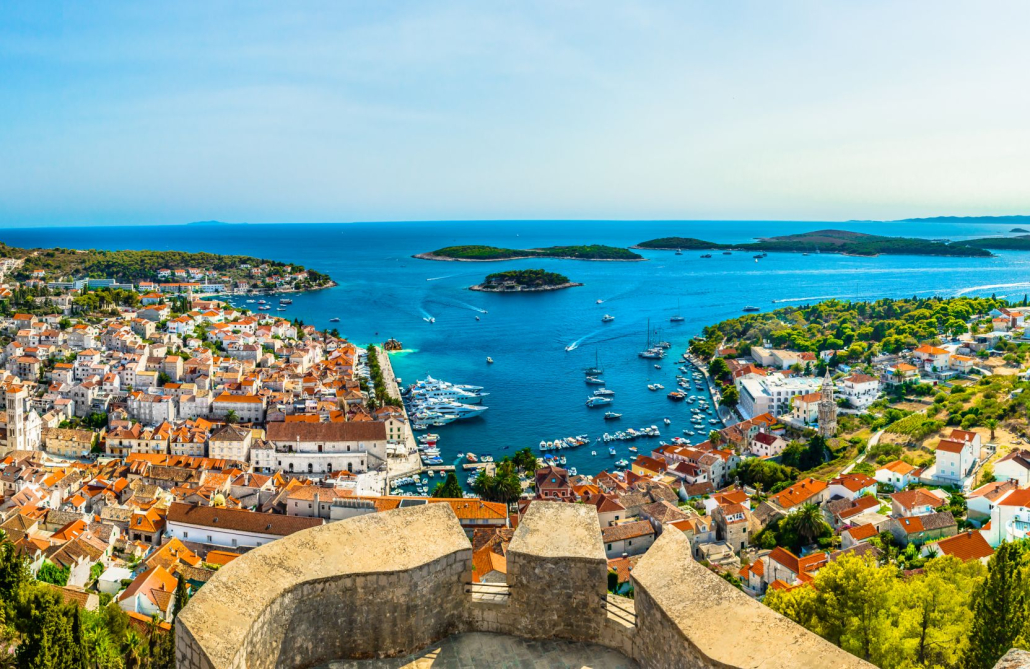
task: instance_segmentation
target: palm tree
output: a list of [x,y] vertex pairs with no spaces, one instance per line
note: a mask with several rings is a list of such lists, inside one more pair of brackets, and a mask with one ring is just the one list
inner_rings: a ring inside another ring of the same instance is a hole
[[985,421],[985,426],[990,429],[990,439],[993,441],[995,437],[995,430],[998,425],[998,420],[992,418]]
[[134,630],[129,630],[126,634],[125,643],[123,654],[126,669],[139,669],[144,666],[144,661],[148,652],[148,647],[145,639],[138,633]]
[[823,531],[827,524],[818,505],[811,503],[805,503],[799,510],[788,516],[794,529],[805,544],[812,543]]
[[234,410],[229,410],[226,414],[225,419],[227,424],[235,424],[239,422],[238,413]]

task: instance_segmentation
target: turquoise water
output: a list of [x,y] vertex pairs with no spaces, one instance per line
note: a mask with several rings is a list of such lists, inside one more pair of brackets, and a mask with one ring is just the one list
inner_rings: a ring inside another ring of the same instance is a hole
[[[334,327],[357,344],[397,337],[407,350],[392,357],[397,374],[407,382],[428,374],[442,379],[486,386],[485,416],[437,428],[445,461],[459,452],[500,455],[558,437],[658,425],[667,440],[688,426],[689,405],[669,401],[665,394],[675,388],[676,359],[703,326],[740,314],[745,304],[767,309],[831,298],[870,299],[918,295],[997,294],[1021,299],[1030,289],[1030,253],[1002,253],[990,259],[911,257],[856,258],[831,255],[771,254],[757,264],[747,252],[701,260],[699,253],[643,252],[649,261],[625,263],[543,260],[484,263],[435,262],[412,259],[410,255],[452,244],[475,243],[522,247],[582,243],[629,244],[672,233],[724,242],[831,227],[886,234],[953,238],[1005,234],[1011,225],[854,224],[798,222],[510,222],[255,225],[251,226],[22,229],[0,230],[0,241],[17,246],[63,246],[79,248],[145,248],[238,253],[297,262],[328,273],[341,284],[333,289],[298,295],[286,315],[322,327]],[[549,293],[495,296],[466,290],[494,270],[533,267],[562,272],[585,286]],[[616,399],[609,409],[623,414],[621,421],[605,422],[603,408],[589,409],[583,404],[594,388],[584,384],[582,369],[593,363],[598,355]],[[581,473],[593,473],[630,454],[622,443],[613,459],[602,444],[565,453]],[[674,346],[659,371],[636,354],[644,345],[648,319]],[[678,311],[687,320],[674,325],[668,319]],[[646,385],[661,382],[666,390],[652,393]],[[641,453],[659,440],[639,440]],[[606,312],[616,317],[613,323],[600,322]],[[674,421],[669,428],[661,423],[666,415]]]

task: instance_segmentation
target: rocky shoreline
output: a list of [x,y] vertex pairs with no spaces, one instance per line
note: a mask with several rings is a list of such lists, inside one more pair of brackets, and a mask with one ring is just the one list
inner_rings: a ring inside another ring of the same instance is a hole
[[569,282],[552,286],[530,287],[517,287],[516,289],[491,287],[486,284],[476,284],[467,289],[479,292],[498,293],[507,293],[512,294],[517,293],[540,292],[545,292],[559,290],[574,287],[583,286],[583,283],[575,282]]

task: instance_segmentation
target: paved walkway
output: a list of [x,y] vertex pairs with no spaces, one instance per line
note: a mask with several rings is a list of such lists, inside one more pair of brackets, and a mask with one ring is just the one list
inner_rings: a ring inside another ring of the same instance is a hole
[[422,651],[406,657],[386,660],[371,660],[336,662],[329,664],[328,669],[624,669],[638,669],[638,664],[616,652],[598,645],[558,641],[531,641],[505,635],[482,633],[470,633],[452,636]]
[[[406,432],[405,449],[407,454],[389,457],[387,463],[387,479],[386,492],[388,492],[388,481],[400,477],[422,471],[421,459],[418,453],[416,440],[411,430],[411,421],[408,419],[408,428]],[[390,395],[397,398],[401,398],[400,387],[396,380],[388,352],[381,346],[377,346],[378,361],[383,375],[384,382]]]

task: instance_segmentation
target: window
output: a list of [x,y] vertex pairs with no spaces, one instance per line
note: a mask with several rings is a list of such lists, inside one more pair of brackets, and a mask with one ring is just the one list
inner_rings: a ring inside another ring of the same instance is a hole
[[187,531],[183,531],[183,539],[187,539],[188,537],[188,533]]
[[610,551],[612,550],[612,544],[608,544],[607,546],[607,550]]
[[232,538],[231,542],[233,547],[236,547],[237,545],[237,540],[236,538]]
[[212,535],[207,535],[207,541],[208,543],[212,543]]

